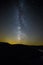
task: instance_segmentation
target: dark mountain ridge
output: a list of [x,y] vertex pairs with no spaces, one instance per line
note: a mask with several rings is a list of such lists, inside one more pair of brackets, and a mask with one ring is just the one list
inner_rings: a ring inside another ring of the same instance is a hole
[[19,61],[18,60],[23,63],[24,63],[24,62],[29,64],[29,62],[33,63],[34,65],[34,63],[38,64],[36,63],[40,64],[41,63],[42,65],[43,61],[42,63],[43,59],[43,58],[40,57],[43,57],[43,52],[39,52],[41,51],[39,49],[43,50],[43,46],[32,46],[28,45],[30,46],[21,44],[10,45],[9,43],[0,42],[0,60],[11,60],[11,62],[13,58],[15,61]]

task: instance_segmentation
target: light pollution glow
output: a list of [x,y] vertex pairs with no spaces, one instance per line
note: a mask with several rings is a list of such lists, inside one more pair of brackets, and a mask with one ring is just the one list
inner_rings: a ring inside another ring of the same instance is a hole
[[13,39],[9,38],[5,37],[6,38],[2,37],[4,38],[0,39],[0,42],[4,42],[8,43],[12,45],[15,44],[19,44],[30,45],[37,45],[35,46],[40,45],[38,46],[43,45],[43,41],[33,41],[35,40],[32,41],[28,39],[29,40],[15,40],[12,38]]

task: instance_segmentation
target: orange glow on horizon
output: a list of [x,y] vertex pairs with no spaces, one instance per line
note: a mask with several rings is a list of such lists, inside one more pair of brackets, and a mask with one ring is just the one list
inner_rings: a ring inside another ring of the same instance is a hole
[[6,39],[0,39],[0,42],[6,42],[12,45],[15,44],[19,44],[30,45],[43,45],[43,41],[34,41],[22,40],[18,40]]

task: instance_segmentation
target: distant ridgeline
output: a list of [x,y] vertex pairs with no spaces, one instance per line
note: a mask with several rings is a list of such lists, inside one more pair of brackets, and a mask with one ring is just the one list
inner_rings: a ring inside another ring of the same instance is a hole
[[3,47],[6,46],[12,46],[10,47],[20,46],[22,48],[23,47],[34,48],[39,49],[43,49],[43,45],[38,46],[32,45],[31,45],[19,44],[18,43],[16,44],[11,45],[11,44],[4,42],[0,42],[0,47],[3,46]]

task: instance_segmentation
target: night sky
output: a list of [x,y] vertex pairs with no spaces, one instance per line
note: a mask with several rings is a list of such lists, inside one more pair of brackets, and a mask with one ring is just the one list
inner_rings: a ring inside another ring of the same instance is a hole
[[25,44],[28,45],[26,44],[31,45],[43,45],[43,4],[42,0],[28,0],[30,1],[26,0],[0,0],[0,42],[7,42],[11,44],[15,44],[19,43],[22,44],[20,43]]

